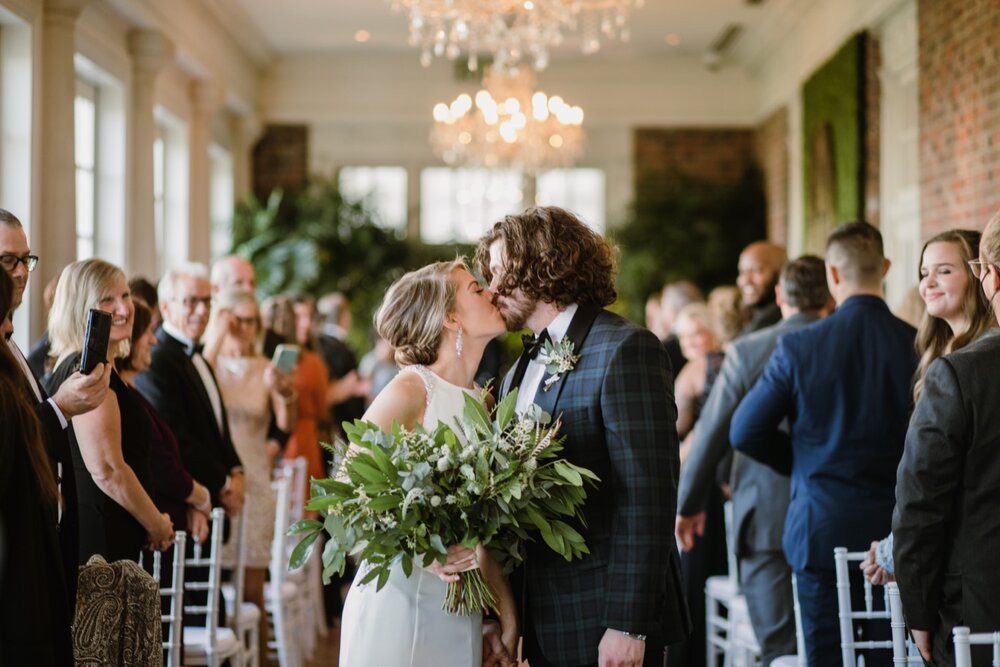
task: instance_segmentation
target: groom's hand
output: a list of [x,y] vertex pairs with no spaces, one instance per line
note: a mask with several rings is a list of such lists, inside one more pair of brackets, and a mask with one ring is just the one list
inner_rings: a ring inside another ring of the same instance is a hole
[[618,630],[607,629],[599,645],[599,667],[641,667],[643,662],[645,647],[644,641],[626,635]]
[[685,552],[690,551],[694,546],[696,536],[700,537],[704,535],[706,512],[702,512],[689,517],[677,515],[675,525],[675,534],[682,547]]

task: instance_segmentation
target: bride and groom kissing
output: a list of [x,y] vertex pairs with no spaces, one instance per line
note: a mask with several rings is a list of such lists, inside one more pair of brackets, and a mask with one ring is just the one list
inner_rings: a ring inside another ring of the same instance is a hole
[[[505,331],[532,330],[522,354],[501,384],[498,399],[517,388],[518,414],[535,404],[550,415],[561,415],[565,458],[590,470],[603,480],[588,494],[583,510],[585,525],[578,526],[591,553],[568,562],[541,544],[530,543],[524,563],[506,580],[487,550],[452,547],[447,564],[415,569],[408,578],[396,565],[382,591],[354,580],[342,614],[341,666],[395,665],[464,667],[516,664],[518,645],[531,666],[662,666],[664,647],[687,637],[690,627],[673,533],[679,465],[672,372],[665,350],[653,334],[604,309],[616,299],[614,247],[570,213],[557,207],[536,207],[498,221],[477,246],[474,262],[490,286],[484,289],[461,260],[437,263],[407,274],[390,287],[376,317],[377,332],[393,346],[402,371],[377,397],[364,417],[386,431],[393,425],[433,427],[461,416],[465,394],[480,395],[472,382],[486,343]],[[478,565],[496,593],[500,609],[499,622],[448,614],[441,609],[448,583],[471,564]],[[570,351],[575,362],[555,371],[536,357],[542,347]]]

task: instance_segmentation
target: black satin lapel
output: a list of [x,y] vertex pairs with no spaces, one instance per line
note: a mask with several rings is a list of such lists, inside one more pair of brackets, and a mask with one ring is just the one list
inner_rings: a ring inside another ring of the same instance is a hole
[[529,361],[529,359],[526,353],[523,352],[518,358],[511,377],[511,380],[503,394],[504,396],[515,389],[519,389],[525,375]]
[[[577,311],[567,330],[566,337],[572,341],[574,353],[582,360],[582,354],[583,344],[591,329],[596,318],[602,310],[596,307],[586,307],[580,306]],[[534,401],[540,408],[556,418],[555,410],[560,396],[567,381],[567,377],[573,373],[572,369],[558,378],[549,388],[545,390],[545,382],[550,376],[549,372],[545,374],[534,397]]]

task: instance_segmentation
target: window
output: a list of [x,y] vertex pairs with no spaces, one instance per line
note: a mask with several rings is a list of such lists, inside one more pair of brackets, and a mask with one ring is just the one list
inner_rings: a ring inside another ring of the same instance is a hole
[[97,87],[78,79],[75,101],[75,151],[77,259],[85,259],[95,256],[96,181],[97,167]]
[[521,172],[514,170],[475,168],[456,168],[425,168],[421,174],[421,239],[426,243],[476,242],[495,221],[505,215],[517,212],[522,208],[523,192]]
[[605,175],[602,170],[591,168],[577,168],[575,169],[556,169],[539,174],[536,181],[536,203],[543,206],[554,205],[559,206],[576,214],[591,228],[600,233],[605,232]]
[[184,123],[161,107],[157,107],[154,111],[157,127],[157,134],[154,143],[154,214],[158,263],[156,275],[160,275],[167,268],[188,260],[189,239],[188,230],[188,177],[189,173],[187,128]]
[[351,201],[363,201],[368,210],[374,213],[376,222],[386,228],[405,231],[407,224],[407,173],[404,167],[375,167],[347,166],[340,169],[338,174],[339,190],[344,197]]
[[162,257],[165,217],[165,175],[166,169],[164,128],[158,123],[153,148],[153,159],[154,163],[153,172],[154,218],[154,224],[156,243],[159,253]]
[[212,228],[210,243],[211,256],[213,261],[229,252],[233,243],[232,227],[234,208],[234,186],[233,163],[230,151],[214,143],[209,148],[210,170],[210,211]]

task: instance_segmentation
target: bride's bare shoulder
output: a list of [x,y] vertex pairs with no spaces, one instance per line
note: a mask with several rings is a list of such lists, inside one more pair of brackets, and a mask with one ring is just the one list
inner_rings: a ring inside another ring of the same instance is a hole
[[416,372],[401,372],[385,386],[374,400],[365,415],[365,419],[374,422],[381,428],[388,430],[395,421],[409,429],[422,421],[427,399],[427,390],[421,377]]

